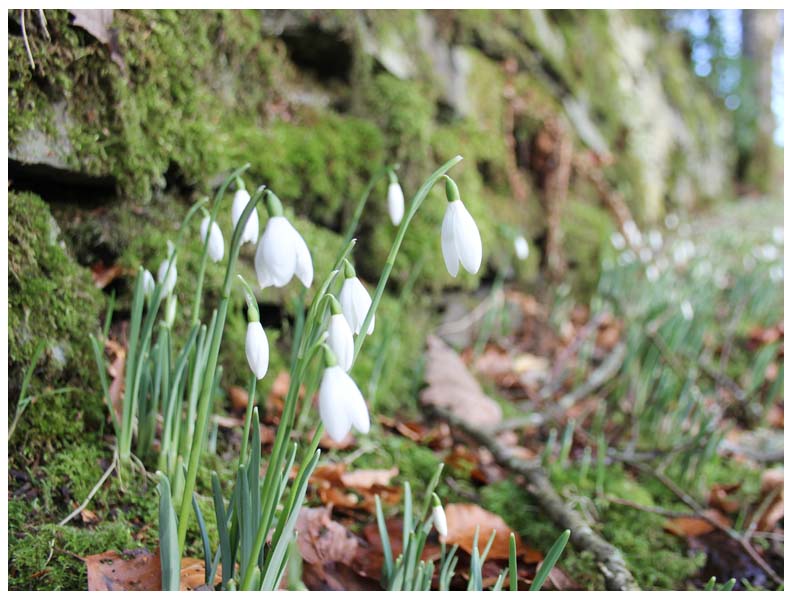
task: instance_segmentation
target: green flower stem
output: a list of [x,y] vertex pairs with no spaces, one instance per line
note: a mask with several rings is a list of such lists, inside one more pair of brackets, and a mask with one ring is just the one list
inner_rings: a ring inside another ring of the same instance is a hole
[[[192,326],[199,322],[199,315],[205,271],[207,265],[208,251],[208,246],[210,235],[206,235],[206,239],[203,244],[195,294],[193,303]],[[219,206],[229,185],[238,178],[250,167],[250,163],[246,163],[237,169],[225,180],[216,193],[210,217],[209,233],[211,229],[211,225],[215,222]]]
[[246,408],[244,425],[241,448],[240,452],[238,469],[241,469],[242,464],[246,462],[246,455],[249,435],[255,401],[257,379],[255,375],[251,373],[248,395],[248,403]]
[[192,499],[203,442],[207,426],[207,419],[214,387],[214,378],[217,368],[219,349],[228,309],[233,273],[240,249],[243,228],[263,193],[263,188],[259,188],[252,197],[245,208],[234,231],[229,258],[220,300],[205,372],[204,372],[195,430],[192,441],[189,457],[188,468],[179,516],[178,534],[179,550],[183,553]]
[[409,224],[432,188],[441,177],[454,166],[463,159],[458,155],[442,165],[425,181],[412,200],[407,213],[399,226],[393,245],[389,253],[372,300],[370,308],[361,327],[360,332],[355,341],[354,359],[358,356],[366,337],[370,323],[374,316],[381,299]]
[[393,169],[389,166],[384,166],[377,171],[370,179],[359,200],[345,234],[343,242],[343,246],[347,245],[352,239],[361,218],[361,216],[368,201],[370,194],[377,183]]

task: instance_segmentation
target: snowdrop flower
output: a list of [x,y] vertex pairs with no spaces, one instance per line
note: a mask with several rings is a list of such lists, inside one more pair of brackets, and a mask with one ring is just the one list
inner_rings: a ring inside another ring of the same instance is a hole
[[610,237],[610,241],[612,245],[615,249],[619,251],[624,249],[626,245],[626,240],[620,232],[614,231]]
[[177,277],[176,258],[173,244],[168,239],[168,258],[162,261],[158,270],[157,276],[158,282],[163,285],[162,293],[164,297],[170,296],[176,284]]
[[154,291],[155,287],[155,281],[150,271],[145,268],[142,273],[142,283],[143,293],[146,298],[150,301]]
[[[339,302],[344,316],[353,333],[360,334],[362,326],[372,303],[371,298],[364,286],[356,276],[353,266],[346,260],[345,263],[345,279],[339,295]],[[375,314],[371,319],[367,333],[368,336],[373,333],[375,324]]]
[[440,536],[447,536],[448,532],[446,516],[438,496],[433,492],[433,507],[432,512],[433,520],[433,524]]
[[671,213],[665,216],[665,225],[668,229],[673,230],[678,227],[679,223],[679,216],[675,213]]
[[618,258],[618,264],[624,266],[632,263],[636,260],[636,256],[634,252],[629,249],[622,253]]
[[651,263],[646,270],[646,276],[648,280],[652,283],[658,280],[660,272],[657,266]]
[[176,314],[177,304],[177,295],[171,295],[168,299],[165,309],[164,318],[164,322],[167,328],[171,328],[174,322]]
[[352,330],[342,312],[341,305],[334,296],[329,295],[332,315],[331,314],[328,330],[327,344],[334,354],[337,360],[339,365],[344,371],[348,372],[352,366],[354,355],[354,342]]
[[260,322],[256,320],[248,322],[245,344],[245,350],[248,363],[251,370],[258,380],[262,379],[266,374],[269,364],[269,349],[268,340],[264,330]]
[[324,371],[319,391],[319,413],[327,433],[334,441],[339,442],[344,439],[353,427],[362,434],[368,433],[370,426],[370,417],[363,397],[358,387],[351,377],[336,363],[336,359],[329,348],[325,346],[325,353],[327,365]]
[[778,244],[782,244],[783,242],[783,227],[775,227],[772,231],[772,235],[774,242]]
[[694,312],[693,308],[691,304],[688,300],[684,300],[681,304],[680,309],[681,307],[681,311],[683,318],[687,321],[691,321],[694,316]]
[[[242,186],[235,192],[232,204],[231,215],[233,228],[235,229],[244,210],[251,198],[249,193]],[[256,207],[251,213],[246,223],[241,236],[241,244],[248,242],[254,244],[258,242],[259,224],[258,212]]]
[[398,226],[403,218],[405,204],[404,195],[401,187],[394,175],[394,173],[390,172],[390,182],[388,188],[387,196],[388,212],[393,225]]
[[208,237],[208,256],[214,262],[219,262],[224,257],[224,241],[222,233],[216,221],[212,221],[210,216],[205,216],[201,223],[200,229],[201,239],[205,245]]
[[625,236],[632,245],[637,246],[641,245],[642,241],[642,236],[640,231],[638,227],[633,220],[627,220],[623,225],[623,231]]
[[765,244],[756,249],[755,254],[756,256],[766,262],[771,262],[777,259],[779,255],[779,249],[775,246],[771,244]]
[[258,243],[255,258],[255,268],[260,287],[265,288],[270,286],[281,287],[287,285],[294,275],[302,282],[305,287],[310,287],[313,279],[313,267],[311,255],[303,238],[283,215],[280,201],[271,191],[267,191],[267,204],[270,216],[263,234]]
[[775,265],[770,268],[769,275],[771,280],[776,283],[783,281],[783,265]]
[[479,231],[474,220],[461,200],[459,191],[453,180],[446,176],[446,192],[448,203],[442,224],[441,237],[443,257],[448,271],[452,277],[456,277],[459,269],[459,263],[470,273],[475,274],[479,270],[482,260],[482,243]]
[[649,243],[652,249],[656,251],[660,250],[663,244],[663,239],[662,235],[659,231],[654,229],[650,231],[648,237]]
[[518,259],[523,260],[527,259],[529,255],[529,246],[527,241],[524,236],[520,235],[515,238],[514,243],[515,253]]

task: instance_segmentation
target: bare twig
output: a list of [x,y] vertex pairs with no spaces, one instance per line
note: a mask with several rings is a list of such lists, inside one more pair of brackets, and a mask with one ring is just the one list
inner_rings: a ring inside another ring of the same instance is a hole
[[28,58],[30,63],[31,69],[35,70],[35,63],[33,57],[26,30],[25,17],[25,11],[23,8],[20,12],[20,16],[21,26],[23,41]]
[[490,451],[501,466],[521,475],[526,479],[528,491],[533,495],[544,512],[561,528],[571,530],[571,542],[578,548],[592,553],[604,577],[608,590],[638,590],[639,586],[628,568],[620,551],[601,537],[580,514],[570,508],[557,493],[539,462],[525,460],[516,456],[511,449],[500,442],[491,434],[439,407],[429,407],[440,417],[448,421],[450,425],[461,429]]
[[79,506],[71,513],[68,516],[58,523],[59,527],[66,524],[84,510],[94,496],[99,490],[117,465],[118,456],[117,452],[113,454],[113,459],[110,465],[90,492],[87,497],[80,506]]

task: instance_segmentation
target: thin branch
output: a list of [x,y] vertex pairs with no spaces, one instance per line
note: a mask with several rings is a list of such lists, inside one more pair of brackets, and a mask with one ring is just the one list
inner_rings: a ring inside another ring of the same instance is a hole
[[117,465],[118,456],[117,452],[113,454],[113,459],[110,465],[90,492],[84,502],[65,518],[57,524],[62,527],[84,510],[94,496],[99,490]]
[[30,63],[31,69],[35,70],[35,63],[33,57],[26,30],[25,17],[25,11],[23,8],[20,12],[21,27],[24,46]]
[[543,511],[561,528],[571,530],[571,542],[582,551],[588,551],[592,553],[605,579],[607,590],[638,590],[639,586],[627,566],[621,552],[596,533],[590,525],[582,516],[567,505],[555,490],[543,468],[538,461],[528,461],[516,456],[511,449],[500,442],[491,434],[439,407],[433,406],[429,408],[453,427],[461,429],[490,451],[501,466],[521,475],[526,479],[528,491],[534,496]]

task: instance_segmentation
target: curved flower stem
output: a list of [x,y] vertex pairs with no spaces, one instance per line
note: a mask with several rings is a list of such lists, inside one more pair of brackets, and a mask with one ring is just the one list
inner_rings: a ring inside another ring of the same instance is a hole
[[233,273],[240,249],[243,229],[253,210],[263,194],[263,188],[259,188],[251,198],[244,210],[234,231],[222,293],[217,312],[217,317],[211,337],[211,344],[202,383],[195,431],[192,438],[187,472],[179,515],[178,534],[179,550],[183,553],[191,504],[203,442],[207,428],[208,414],[214,389],[214,381],[217,368],[219,350],[227,314]]
[[[207,266],[209,235],[207,235],[203,245],[200,265],[198,271],[197,284],[193,304],[192,324],[193,326],[199,322],[199,315],[205,271]],[[208,231],[210,231],[213,223],[216,221],[216,217],[220,203],[225,193],[231,182],[236,180],[240,175],[250,167],[250,163],[246,163],[232,172],[230,176],[225,180],[216,193],[214,201],[214,205],[210,214],[210,221]]]
[[255,404],[255,400],[257,380],[255,374],[251,374],[248,395],[248,403],[246,409],[241,448],[240,452],[238,469],[242,469],[242,464],[246,463],[246,455],[248,443],[248,439],[251,425],[253,410]]
[[370,308],[361,327],[360,332],[355,341],[354,359],[358,356],[367,334],[368,328],[374,316],[383,294],[408,226],[430,191],[440,178],[454,166],[463,159],[458,155],[442,165],[425,181],[412,200],[407,213],[399,226],[393,245],[390,250],[372,300]]
[[353,237],[372,190],[379,181],[392,170],[391,166],[383,166],[372,176],[364,190],[358,202],[350,222],[343,240],[343,248],[349,243]]

